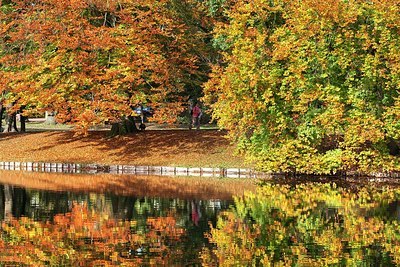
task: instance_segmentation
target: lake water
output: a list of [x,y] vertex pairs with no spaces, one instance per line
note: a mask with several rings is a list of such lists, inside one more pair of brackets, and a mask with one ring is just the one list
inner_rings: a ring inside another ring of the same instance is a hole
[[371,186],[346,184],[342,187],[332,183],[279,184],[275,182],[256,186],[256,180],[232,179],[114,175],[73,175],[0,171],[0,219],[1,223],[0,248],[0,266],[252,266],[400,266],[400,189],[396,186],[375,185]]
[[245,190],[255,191],[255,180],[206,178],[122,175],[112,175],[108,174],[96,175],[40,173],[11,171],[0,171],[0,214],[1,228],[0,251],[0,266],[8,265],[96,266],[201,266],[201,253],[204,248],[211,247],[205,235],[209,230],[211,225],[215,225],[219,214],[233,204],[233,195],[242,195]]

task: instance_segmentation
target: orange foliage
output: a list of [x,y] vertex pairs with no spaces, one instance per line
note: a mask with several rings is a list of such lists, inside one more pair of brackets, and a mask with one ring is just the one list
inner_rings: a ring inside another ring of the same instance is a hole
[[38,266],[44,264],[85,266],[99,264],[109,266],[140,266],[144,261],[148,261],[147,256],[135,255],[139,248],[145,253],[151,253],[152,255],[149,266],[167,264],[177,258],[181,253],[178,245],[185,233],[183,229],[178,227],[173,215],[157,218],[148,218],[147,232],[133,231],[135,223],[134,221],[119,221],[112,219],[108,219],[106,214],[92,212],[86,205],[74,203],[70,213],[56,215],[53,222],[36,222],[28,218],[14,219],[8,222],[3,222],[1,226],[3,233],[0,244],[2,251],[0,255],[0,262],[8,264],[26,264]]
[[132,108],[142,102],[153,107],[162,115],[154,117],[164,122],[175,120],[177,112],[182,111],[185,98],[183,93],[185,84],[196,70],[197,57],[193,50],[194,44],[198,36],[190,31],[180,18],[170,7],[170,1],[137,1],[125,0],[121,1],[73,0],[64,1],[48,0],[35,2],[19,0],[5,12],[0,12],[0,31],[4,37],[0,42],[0,64],[1,90],[7,93],[7,101],[18,106],[23,105],[34,111],[52,110],[57,112],[58,121],[74,123],[85,130],[91,125],[106,121],[112,122],[133,114]]

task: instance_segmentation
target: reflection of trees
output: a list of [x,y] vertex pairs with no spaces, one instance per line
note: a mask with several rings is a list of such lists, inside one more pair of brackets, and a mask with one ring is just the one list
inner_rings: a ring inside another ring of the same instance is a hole
[[8,220],[14,216],[20,216],[25,215],[25,210],[27,202],[25,191],[23,188],[14,187],[10,185],[0,185],[0,210],[3,212],[0,212],[0,219]]
[[11,217],[12,211],[12,190],[11,186],[7,185],[5,185],[4,188],[4,216],[5,220],[7,220]]
[[[28,189],[7,185],[0,185],[0,207],[3,212],[0,213],[0,219],[4,220],[4,211],[8,209],[10,216],[17,217],[26,216],[36,220],[51,220],[56,215],[60,213],[65,213],[70,211],[72,202],[85,203],[92,209],[102,213],[107,212],[113,217],[124,220],[136,220],[141,216],[145,222],[147,217],[156,217],[165,216],[173,210],[180,218],[178,223],[183,226],[189,224],[191,211],[190,202],[191,201],[171,198],[123,196],[111,194],[81,193],[61,192],[41,191]],[[220,210],[227,208],[230,201],[224,201],[202,200],[202,213],[209,215],[207,217],[215,217]]]
[[2,184],[8,184],[21,187],[49,191],[65,191],[77,193],[83,193],[90,192],[100,194],[108,193],[123,196],[160,197],[164,198],[195,199],[201,199],[206,200],[213,199],[232,200],[232,195],[241,195],[246,191],[253,191],[256,187],[255,180],[251,179],[221,179],[214,177],[175,177],[142,175],[124,175],[102,174],[97,175],[77,174],[46,173],[32,172],[9,172],[0,170],[0,180]]
[[[198,263],[198,254],[207,241],[203,234],[209,230],[208,222],[211,221],[215,226],[217,213],[222,209],[227,209],[229,202],[221,201],[197,201],[202,217],[196,226],[193,222],[191,216],[192,208],[191,201],[176,199],[119,196],[105,194],[83,193],[77,194],[65,192],[50,192],[25,189],[6,185],[0,187],[0,202],[2,221],[0,236],[0,263],[14,264],[63,265],[85,265],[94,263],[138,265],[151,262],[158,265],[179,263]],[[8,203],[9,220],[5,220],[4,214],[7,199]]]
[[86,204],[80,204],[74,203],[71,212],[64,214],[56,215],[53,222],[38,222],[24,217],[19,220],[15,219],[2,223],[0,262],[11,264],[25,264],[58,266],[62,265],[85,266],[93,264],[105,265],[109,264],[114,265],[126,264],[130,266],[139,266],[144,263],[152,265],[161,265],[175,262],[182,254],[183,248],[180,241],[185,232],[183,228],[179,227],[173,214],[164,217],[152,218],[147,218],[145,231],[136,231],[137,222],[133,220],[129,221],[117,220],[109,217],[108,213],[98,213],[88,208]]
[[400,264],[400,229],[396,214],[389,214],[394,211],[393,204],[400,199],[400,190],[386,189],[362,188],[356,193],[330,185],[315,184],[292,187],[279,185],[267,185],[263,187],[255,194],[250,193],[235,200],[235,206],[232,210],[221,215],[215,228],[212,228],[209,238],[215,245],[214,249],[204,249],[202,255],[204,266],[252,266],[268,266],[272,265],[297,266],[325,266],[329,265],[350,266],[395,266]]

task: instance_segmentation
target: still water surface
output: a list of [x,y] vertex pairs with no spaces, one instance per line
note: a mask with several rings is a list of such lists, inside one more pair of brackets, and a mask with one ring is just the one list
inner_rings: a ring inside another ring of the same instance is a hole
[[221,179],[95,175],[69,175],[14,172],[0,172],[0,218],[1,222],[0,249],[0,265],[15,266],[29,265],[44,266],[400,266],[400,188],[396,186],[366,185],[337,186],[333,183],[319,183],[291,184],[266,183],[256,186],[254,181],[235,179]]
[[217,217],[220,212],[228,209],[233,203],[233,195],[243,195],[244,191],[255,191],[255,180],[179,177],[145,176],[104,174],[100,175],[81,175],[0,171],[0,219],[1,223],[0,246],[0,265],[14,266],[25,265],[46,266],[201,266],[201,253],[204,248],[211,246],[205,235],[210,229],[210,225],[216,225]]

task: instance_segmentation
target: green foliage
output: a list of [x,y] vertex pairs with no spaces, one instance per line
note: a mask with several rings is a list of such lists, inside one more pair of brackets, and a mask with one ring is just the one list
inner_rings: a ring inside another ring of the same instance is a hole
[[225,50],[222,54],[225,62],[214,68],[210,81],[205,86],[205,99],[211,103],[220,126],[229,130],[231,139],[238,143],[241,150],[262,169],[269,171],[325,174],[341,171],[357,171],[365,173],[399,171],[398,147],[387,146],[389,140],[398,140],[400,135],[400,117],[398,89],[400,84],[400,36],[397,22],[400,18],[399,1],[346,1],[340,0],[318,1],[269,1],[257,0],[251,2],[238,0],[227,13],[228,21],[217,26],[215,39],[219,47]]
[[400,262],[400,240],[399,223],[391,211],[400,198],[400,191],[388,188],[380,189],[364,187],[355,192],[327,184],[306,184],[294,186],[268,184],[259,189],[257,193],[249,193],[235,200],[235,206],[229,211],[220,216],[216,227],[212,229],[209,238],[217,247],[212,250],[204,250],[202,256],[204,266],[212,266],[216,263],[220,266],[370,266],[377,264],[384,266],[397,266]]
[[13,2],[10,0],[1,0],[0,5],[0,6],[4,6],[9,5]]
[[224,8],[224,4],[228,1],[226,0],[206,0],[205,3],[208,8],[210,15],[215,16],[219,15],[223,12]]

